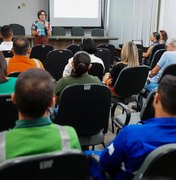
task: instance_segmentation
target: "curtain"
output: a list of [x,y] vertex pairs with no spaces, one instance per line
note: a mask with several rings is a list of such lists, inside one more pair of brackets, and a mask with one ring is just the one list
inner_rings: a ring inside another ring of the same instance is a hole
[[176,0],[161,0],[160,14],[159,23],[159,30],[163,29],[168,33],[168,37],[171,38],[176,37],[176,21],[175,14],[176,4]]
[[119,38],[119,40],[115,42],[111,41],[116,47],[120,44],[123,44],[129,41],[134,40],[143,40],[143,45],[145,46],[149,46],[150,44],[150,39],[149,39],[152,32],[157,31],[158,5],[158,0],[110,0],[109,17],[108,28],[109,36],[114,36]]

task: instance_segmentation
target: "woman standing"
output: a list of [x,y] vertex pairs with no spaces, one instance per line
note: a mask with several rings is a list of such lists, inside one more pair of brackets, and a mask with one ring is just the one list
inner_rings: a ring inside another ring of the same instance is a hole
[[46,20],[47,15],[45,11],[43,10],[39,10],[37,16],[38,16],[38,20],[37,20],[32,24],[31,31],[32,36],[34,36],[34,45],[41,44],[48,44],[48,36],[51,36],[51,26],[49,22],[47,21]]

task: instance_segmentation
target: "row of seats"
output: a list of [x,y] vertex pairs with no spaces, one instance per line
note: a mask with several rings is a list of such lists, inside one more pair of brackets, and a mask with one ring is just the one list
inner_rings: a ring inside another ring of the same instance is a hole
[[[14,35],[23,35],[27,34],[25,32],[25,27],[23,25],[17,24],[10,24],[11,27]],[[64,27],[54,26],[52,28],[52,35],[66,36],[64,35],[66,35],[66,31]],[[71,35],[74,36],[83,36],[85,35],[84,28],[82,27],[72,27],[71,30]],[[91,36],[102,36],[100,37],[104,36],[104,29],[102,28],[95,28],[91,29]]]
[[[83,36],[85,35],[84,28],[82,27],[72,27],[71,30],[71,35],[74,36]],[[54,27],[52,27],[52,34],[55,35],[59,35],[61,36],[66,35],[66,31],[65,28],[56,26]],[[91,29],[91,36],[100,36],[100,37],[104,36],[104,29],[102,28],[95,28]]]

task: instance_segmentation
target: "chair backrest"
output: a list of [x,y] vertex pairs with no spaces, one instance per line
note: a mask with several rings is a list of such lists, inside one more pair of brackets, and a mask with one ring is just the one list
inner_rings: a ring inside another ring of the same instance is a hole
[[84,36],[84,28],[82,27],[72,27],[71,30],[71,35],[74,36]]
[[99,48],[105,48],[110,50],[111,54],[111,57],[110,60],[111,58],[110,62],[111,66],[114,62],[115,56],[115,46],[112,44],[100,44],[96,47]]
[[57,125],[58,124],[65,125],[69,125],[73,127],[74,127],[78,134],[78,136],[84,136],[93,135],[98,133],[103,129],[105,134],[106,133],[108,128],[109,114],[111,103],[111,93],[109,89],[106,85],[100,84],[74,84],[76,85],[71,85],[66,87],[62,92],[60,96],[59,104],[59,108],[56,120]]
[[91,63],[92,65],[92,67],[90,68],[88,72],[90,75],[97,76],[100,80],[101,82],[103,80],[104,70],[104,68],[102,64],[98,63]]
[[11,179],[9,178],[13,176],[13,178],[19,179],[23,179],[24,178],[21,173],[23,172],[29,179],[53,179],[54,176],[56,178],[54,179],[68,180],[72,179],[79,180],[87,180],[88,178],[88,159],[86,155],[82,152],[78,150],[67,150],[69,151],[53,152],[42,154],[25,156],[12,159],[8,160],[4,162],[0,163],[0,179]]
[[162,145],[151,152],[147,156],[137,172],[137,173],[133,179],[133,180],[150,179],[154,179],[159,180],[163,179],[168,180],[172,180],[176,179],[176,167],[175,163],[176,159],[176,143],[170,143],[172,144],[168,144]]
[[159,44],[155,46],[154,45],[151,55],[149,57],[149,61],[151,64],[151,62],[156,51],[160,49],[166,49],[166,48],[165,44]]
[[66,34],[65,28],[64,27],[54,26],[52,28],[52,35],[65,36]]
[[133,95],[139,94],[144,87],[145,84],[148,76],[149,68],[146,66],[140,66],[136,67],[126,67],[123,69],[122,70],[118,76],[114,85],[114,89],[116,93],[117,93],[119,97],[127,97]]
[[104,29],[102,28],[95,28],[91,29],[91,36],[99,36],[100,37],[104,36]]
[[5,58],[8,58],[13,57],[13,52],[10,50],[3,50],[2,52]]
[[157,89],[153,90],[149,93],[145,102],[142,107],[141,111],[140,112],[140,119],[143,120],[147,120],[154,117],[154,113],[153,102],[154,96],[157,90],[155,90]]
[[111,53],[109,49],[103,48],[97,48],[97,50],[94,55],[98,57],[103,61],[105,68],[105,72],[109,72],[110,71],[111,59]]
[[167,66],[162,73],[162,74],[159,79],[158,82],[159,83],[163,77],[167,74],[171,75],[176,76],[176,64],[172,64],[168,66]]
[[151,59],[150,69],[153,69],[156,65],[160,59],[162,55],[166,50],[167,49],[158,49],[154,54],[152,60]]
[[11,94],[3,94],[5,95],[0,95],[0,131],[2,131],[10,129],[14,127],[15,125],[15,123],[18,118],[18,111],[16,105],[14,104],[13,103],[11,99]]
[[16,35],[25,35],[25,27],[23,25],[17,24],[9,24],[12,29],[13,34]]
[[41,61],[44,67],[45,67],[47,54],[55,48],[51,45],[47,44],[38,44],[40,45],[35,45],[33,46],[30,54],[30,58],[35,58]]
[[80,45],[76,44],[71,44],[67,46],[66,49],[69,49],[71,52],[72,50],[73,56],[76,52],[81,51]]
[[67,64],[69,59],[72,57],[73,57],[73,53],[69,50],[67,49],[63,49],[65,50],[53,50],[49,52],[47,56],[46,61],[45,69],[52,75],[55,80],[59,80],[62,76],[64,69]]
[[142,61],[143,51],[142,49],[138,48],[138,52],[139,64],[142,65]]

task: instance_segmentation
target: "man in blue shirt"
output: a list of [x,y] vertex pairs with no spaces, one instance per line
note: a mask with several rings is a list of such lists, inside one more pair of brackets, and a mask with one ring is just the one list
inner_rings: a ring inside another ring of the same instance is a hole
[[[155,117],[145,121],[141,121],[137,124],[129,125],[123,128],[109,145],[101,152],[93,151],[93,153],[100,155],[99,167],[96,169],[103,169],[110,173],[116,180],[123,179],[133,179],[134,175],[148,154],[159,146],[170,143],[176,143],[176,98],[176,77],[169,75],[164,76],[159,85],[155,97],[154,95],[153,105],[155,112]],[[92,152],[91,150],[84,153],[91,154]],[[95,166],[93,170],[95,173]]]

